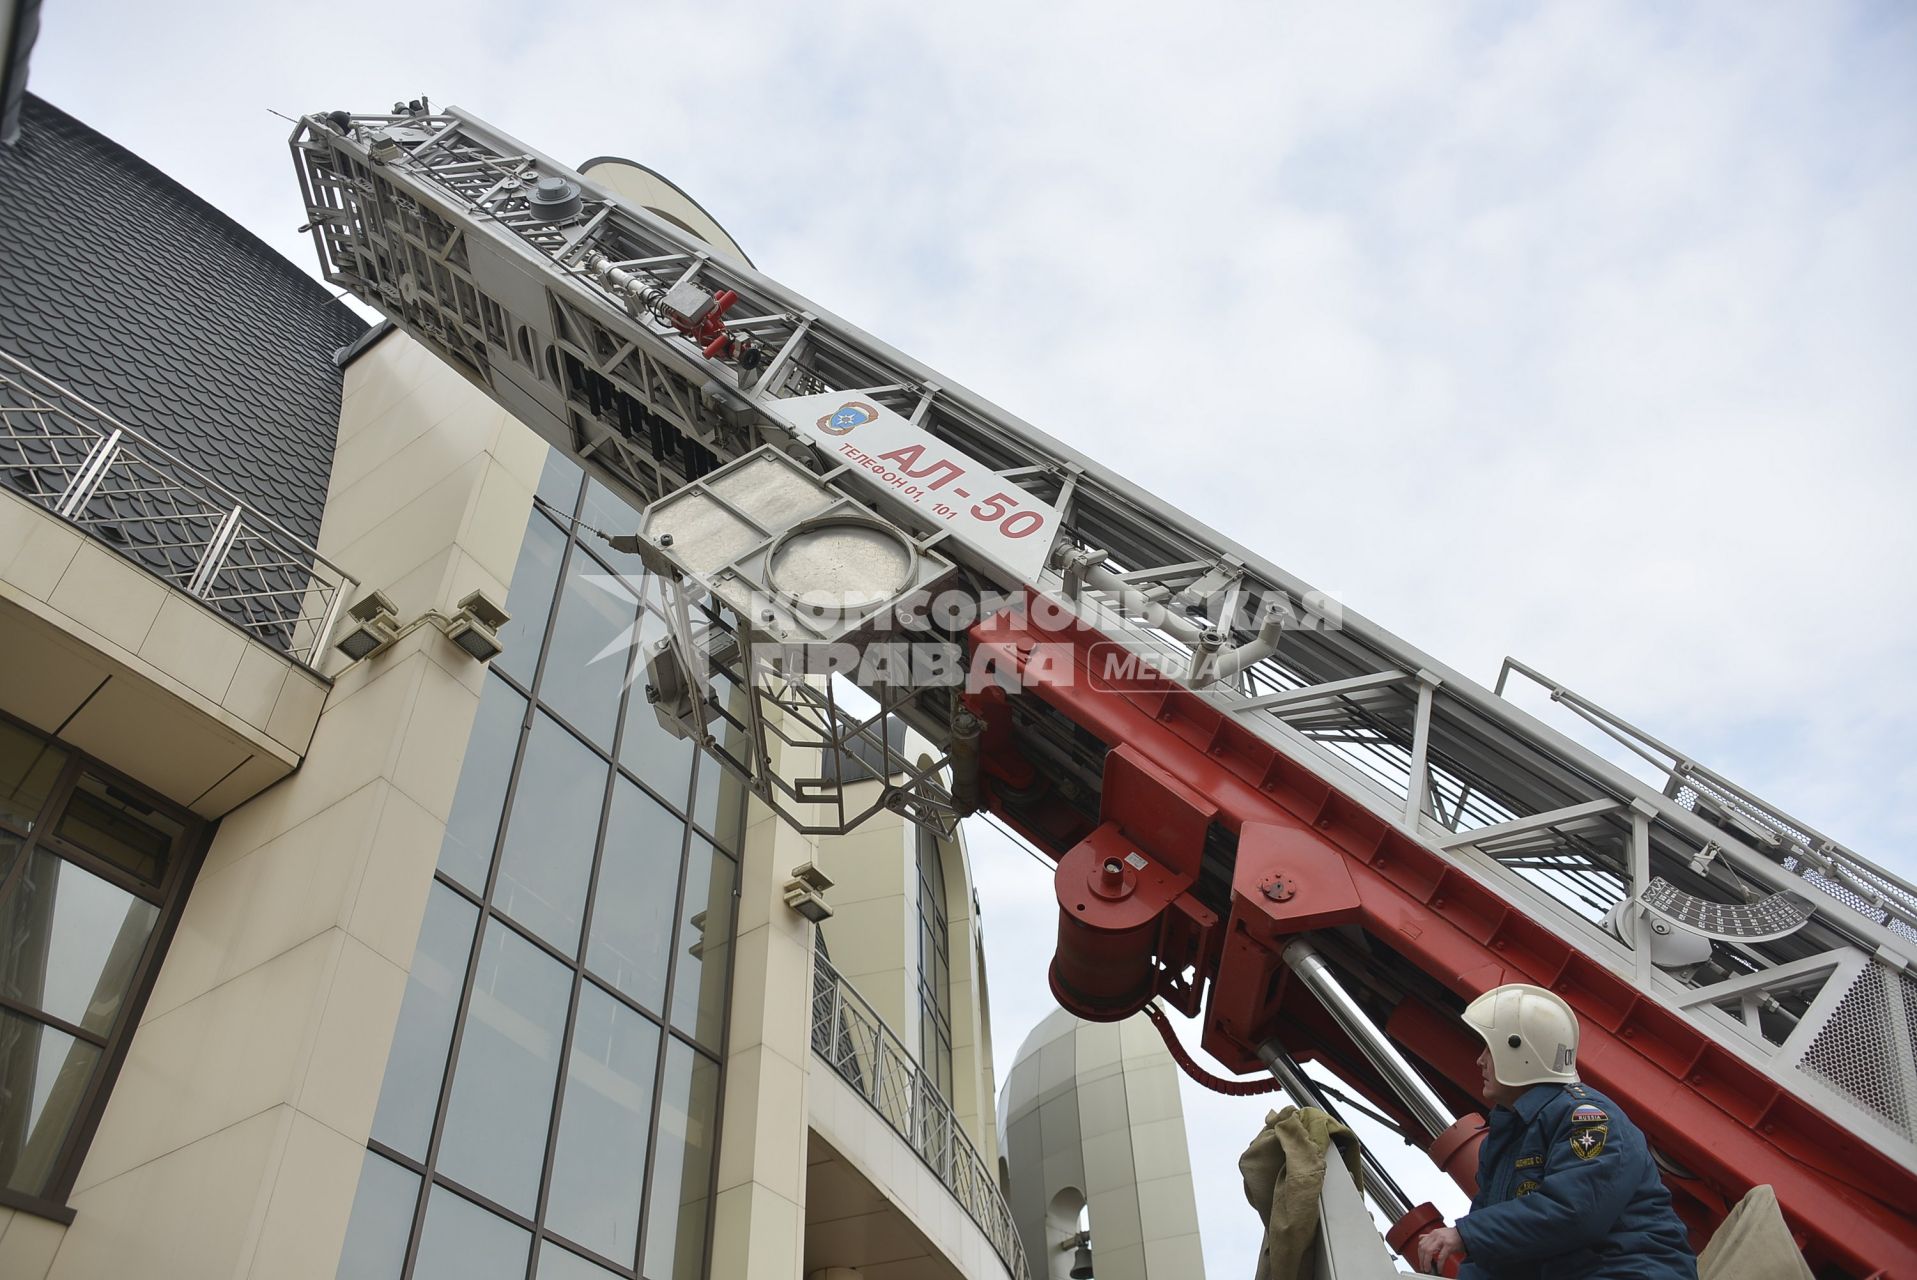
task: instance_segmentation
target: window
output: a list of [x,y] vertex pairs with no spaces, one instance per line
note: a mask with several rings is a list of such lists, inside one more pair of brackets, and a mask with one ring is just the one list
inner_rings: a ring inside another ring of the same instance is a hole
[[557,458],[543,477],[510,595],[529,609],[516,660],[492,665],[466,752],[385,1078],[339,1275],[412,1280],[498,1276],[526,1280],[676,1280],[705,1274],[744,787],[717,779],[718,765],[659,728],[639,680],[625,679],[640,568],[622,564],[631,596],[607,589],[608,566],[560,529],[583,509],[588,525],[619,520],[616,499]]
[[951,1101],[953,1093],[949,927],[943,863],[938,837],[921,827],[916,830],[919,891],[919,989],[921,1021],[921,1065],[942,1096]]
[[67,1220],[64,1204],[182,903],[194,864],[204,849],[204,824],[94,762],[0,716],[0,1203]]

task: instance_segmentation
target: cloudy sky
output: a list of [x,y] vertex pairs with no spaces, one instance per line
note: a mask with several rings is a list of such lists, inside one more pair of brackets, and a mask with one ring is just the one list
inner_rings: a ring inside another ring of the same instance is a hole
[[[421,7],[47,0],[31,87],[199,191],[310,269],[280,112],[376,109],[421,93],[466,107],[561,159],[621,153],[665,172],[698,197],[771,274],[1158,492],[1487,684],[1506,653],[1527,659],[1906,875],[1917,865],[1913,561],[1917,472],[1917,9],[1897,4],[1510,5],[713,5],[450,3]],[[975,835],[1002,1068],[1043,1007],[1051,892],[1042,871],[987,830]],[[1233,1164],[1263,1105],[1192,1099],[1189,1115],[1212,1276],[1247,1275],[1253,1234]]]

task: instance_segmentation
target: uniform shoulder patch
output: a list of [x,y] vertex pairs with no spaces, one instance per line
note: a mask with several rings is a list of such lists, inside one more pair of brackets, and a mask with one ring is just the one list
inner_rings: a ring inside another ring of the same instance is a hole
[[1569,1145],[1574,1154],[1580,1159],[1589,1160],[1596,1158],[1604,1149],[1608,1135],[1608,1125],[1599,1123],[1581,1126],[1573,1130],[1569,1138]]
[[1570,1114],[1570,1124],[1577,1125],[1608,1124],[1609,1114],[1595,1105],[1586,1103],[1577,1107]]
[[1519,1183],[1515,1189],[1515,1196],[1520,1197],[1526,1196],[1537,1189],[1540,1184],[1536,1179],[1526,1179]]

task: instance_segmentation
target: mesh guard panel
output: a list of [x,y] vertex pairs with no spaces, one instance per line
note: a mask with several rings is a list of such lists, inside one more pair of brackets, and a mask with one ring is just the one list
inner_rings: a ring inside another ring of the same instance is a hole
[[[1907,1140],[1913,1137],[1910,1081],[1906,1080],[1897,1045],[1908,1044],[1917,1026],[1917,985],[1908,977],[1873,965],[1861,972],[1798,1064],[1801,1071],[1838,1091],[1886,1123]],[[1900,988],[1894,997],[1890,988],[1893,983]]]

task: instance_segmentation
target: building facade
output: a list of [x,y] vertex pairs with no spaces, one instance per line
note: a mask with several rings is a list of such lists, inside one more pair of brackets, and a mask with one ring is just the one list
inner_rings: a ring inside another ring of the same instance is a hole
[[[886,815],[845,837],[812,840],[781,824],[712,760],[661,729],[644,697],[640,648],[661,625],[642,603],[642,568],[595,535],[632,528],[634,510],[399,332],[371,329],[230,220],[76,120],[27,97],[19,137],[0,157],[0,433],[0,1270],[7,1278],[178,1277],[1024,1277],[1027,1269],[1002,1191],[977,909],[962,842],[935,840]],[[637,164],[603,159],[593,173],[729,254],[739,249],[698,204]],[[807,863],[836,881],[822,927],[787,905],[786,884]],[[90,218],[127,260],[76,263],[58,245]],[[474,600],[504,605],[497,657],[473,656]],[[335,642],[359,631],[373,650],[351,658]],[[391,613],[354,610],[377,589]]]
[[1004,1154],[1014,1217],[1035,1277],[1069,1280],[1087,1263],[1098,1280],[1203,1280],[1204,1269],[1177,1065],[1151,1023],[1139,1015],[1118,1023],[1089,1023],[1060,1008],[1041,1021],[1020,1046],[1003,1088]]

